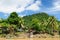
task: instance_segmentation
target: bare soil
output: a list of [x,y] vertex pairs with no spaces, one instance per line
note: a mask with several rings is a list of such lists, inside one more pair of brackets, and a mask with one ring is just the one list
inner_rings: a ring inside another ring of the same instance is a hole
[[60,38],[22,38],[24,39],[18,38],[8,39],[4,38],[0,38],[0,40],[60,40]]

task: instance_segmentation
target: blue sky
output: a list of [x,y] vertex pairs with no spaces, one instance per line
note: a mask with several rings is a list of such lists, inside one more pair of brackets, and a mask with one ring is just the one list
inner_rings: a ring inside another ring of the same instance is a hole
[[7,18],[10,14],[10,13],[15,11],[16,13],[17,11],[18,15],[23,17],[24,16],[34,14],[40,12],[46,12],[47,14],[55,16],[59,21],[60,19],[60,0],[0,0],[0,18]]

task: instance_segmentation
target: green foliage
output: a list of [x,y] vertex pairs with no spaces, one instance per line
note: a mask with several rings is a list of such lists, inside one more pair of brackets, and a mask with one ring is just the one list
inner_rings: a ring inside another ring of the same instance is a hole
[[60,23],[59,21],[59,25],[58,30],[60,36]]
[[39,31],[41,30],[38,28],[40,28],[39,24],[40,26],[39,21],[36,17],[35,19],[32,19],[31,26],[34,30]]
[[0,23],[2,23],[2,19],[0,19]]
[[[32,30],[36,30],[34,31],[38,32],[42,33],[40,32],[45,33],[54,34],[55,30],[56,31],[58,32],[58,30],[60,35],[60,22],[58,22],[58,21],[54,16],[50,16],[46,13],[44,13],[44,12],[31,15],[22,17],[18,17],[18,14],[16,12],[12,12],[8,18],[6,19],[4,19],[0,20],[0,26],[4,28],[6,31],[4,32],[8,32],[10,30],[10,31],[13,31],[11,29],[12,29],[15,30],[12,32],[17,31],[19,31],[17,30],[21,28],[24,29],[24,28],[28,30],[32,28]],[[2,31],[1,29],[0,32]],[[7,29],[8,29],[9,29],[8,31]],[[9,28],[12,28],[10,29]]]
[[[23,22],[24,20],[21,17],[18,17],[18,14],[16,12],[12,12],[9,17],[7,19],[2,19],[0,20],[0,27],[1,27],[0,33],[2,31],[2,34],[4,32],[4,33],[8,33],[9,30],[12,31],[11,29],[13,29],[14,31],[17,31],[18,29],[21,28],[22,26],[21,26],[21,23],[23,26],[24,22]],[[8,28],[11,28],[11,29]],[[11,28],[12,27],[12,28]],[[13,28],[14,28],[14,29]]]
[[8,18],[8,22],[11,24],[18,24],[19,20],[17,19],[19,18],[17,13],[16,12],[12,12]]
[[[24,18],[25,26],[30,27],[28,28],[32,27],[37,31],[45,33],[43,32],[47,33],[46,32],[52,35],[54,34],[54,31],[58,31],[58,26],[59,26],[57,21],[55,17],[54,16],[50,16],[47,14],[43,12],[41,13],[35,14],[28,16],[22,17]],[[28,19],[28,20],[27,21],[27,19]]]

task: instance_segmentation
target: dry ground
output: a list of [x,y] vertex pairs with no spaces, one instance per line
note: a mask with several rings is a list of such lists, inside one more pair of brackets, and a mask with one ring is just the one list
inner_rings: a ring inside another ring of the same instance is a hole
[[29,38],[28,39],[27,34],[23,34],[23,33],[19,35],[20,37],[8,38],[10,37],[6,38],[3,37],[2,39],[0,36],[0,40],[60,40],[60,39],[59,35],[56,35],[52,37],[51,35],[47,34],[38,34],[33,36],[35,37],[31,38]]
[[0,40],[60,40],[60,38],[23,38],[25,39],[19,38],[14,38],[12,39],[0,38]]

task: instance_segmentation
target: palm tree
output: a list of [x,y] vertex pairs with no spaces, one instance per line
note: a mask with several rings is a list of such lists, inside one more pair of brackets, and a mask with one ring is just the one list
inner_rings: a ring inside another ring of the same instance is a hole
[[58,32],[60,36],[60,21],[59,20],[59,25],[58,30],[59,32]]
[[24,25],[24,20],[20,17],[19,16],[19,21],[18,25],[19,27],[17,28],[24,30],[25,26]]
[[54,31],[57,31],[58,27],[58,24],[55,17],[54,16],[50,16],[48,19],[47,29],[48,33],[50,33],[54,34]]

